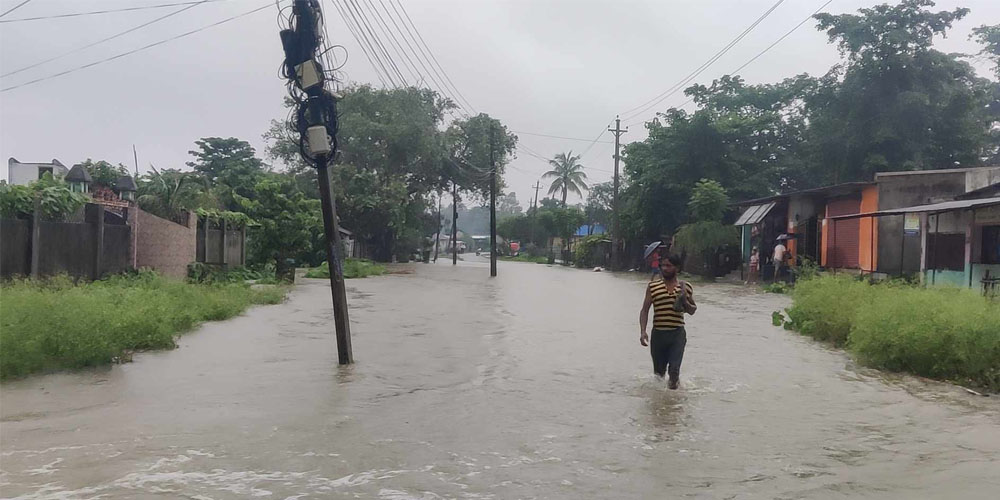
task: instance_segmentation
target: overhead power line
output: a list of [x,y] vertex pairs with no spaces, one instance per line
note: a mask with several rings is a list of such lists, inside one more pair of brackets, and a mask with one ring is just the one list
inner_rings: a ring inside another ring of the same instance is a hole
[[[810,20],[817,14],[834,1],[828,0],[791,29],[776,40],[774,42],[747,61],[727,74],[734,75],[748,66],[761,57],[793,33]],[[695,100],[693,96],[676,108],[682,108]],[[629,124],[629,126],[639,124],[644,120]]]
[[113,35],[58,55],[0,75],[0,77],[6,77],[37,67],[62,58],[115,39],[136,31],[171,17],[198,6],[209,0],[201,0],[159,17],[147,22],[138,25]]
[[413,78],[414,84],[418,84],[423,78],[417,75],[416,66],[406,51],[402,49],[402,45],[398,40],[394,32],[388,26],[388,24],[383,16],[370,0],[360,0],[363,6],[367,9],[371,16],[377,23],[383,34],[389,38],[385,40],[399,58],[399,64],[404,67]]
[[[535,136],[553,138],[557,139],[572,140],[586,142],[595,142],[591,139],[588,139],[553,135],[538,133],[519,131],[513,131],[511,132],[518,134]],[[608,141],[597,141],[599,142],[608,144],[612,144],[614,142]]]
[[691,73],[659,95],[648,101],[638,106],[621,113],[624,119],[630,120],[635,118],[649,110],[680,90],[688,83],[698,76],[724,55],[744,38],[785,1],[779,0],[760,16],[748,27],[708,60]]
[[[197,4],[203,2],[193,0],[188,1],[130,7],[81,12],[39,16],[13,19],[0,20],[0,24],[5,23],[13,23],[57,19],[108,14],[166,8],[178,6]],[[207,3],[212,3],[232,0],[207,0]]]
[[335,0],[330,0],[340,15],[352,36],[358,44],[365,55],[381,83],[383,88],[387,88],[390,86],[380,70],[380,62],[375,59],[360,33],[359,30],[351,20],[345,6],[343,6]]
[[1,18],[15,11],[21,7],[33,0],[25,0],[23,1],[12,8],[0,14],[0,18]]
[[345,0],[349,5],[353,5],[355,13],[360,21],[362,26],[369,36],[372,41],[377,52],[380,53],[387,68],[392,70],[392,74],[399,87],[406,87],[408,84],[405,78],[400,71],[397,65],[389,53],[381,39],[377,36],[367,15],[356,0]]
[[[443,80],[449,84],[452,90],[461,100],[461,102],[456,102],[465,106],[476,114],[478,114],[478,112],[457,88],[449,76],[439,62],[434,54],[427,45],[424,39],[414,24],[405,8],[399,0],[395,0],[399,8],[406,20],[412,28],[420,42],[430,56],[430,58],[440,71],[443,76]],[[392,4],[393,0],[388,1]]]
[[69,74],[128,56],[142,51],[180,39],[255,13],[284,2],[288,0],[280,0],[277,4],[269,0],[265,5],[243,13],[229,17],[208,25],[156,42],[122,53],[103,59],[57,73],[12,86],[0,89],[0,92],[5,92]]

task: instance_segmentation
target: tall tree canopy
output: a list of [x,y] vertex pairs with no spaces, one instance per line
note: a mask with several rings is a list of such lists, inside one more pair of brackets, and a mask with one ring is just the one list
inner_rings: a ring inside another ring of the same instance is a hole
[[559,153],[548,162],[553,168],[543,174],[543,178],[553,178],[547,194],[562,193],[562,207],[566,207],[568,192],[583,196],[583,191],[588,188],[586,181],[587,177],[580,162],[581,155],[573,155],[571,151],[567,153]]

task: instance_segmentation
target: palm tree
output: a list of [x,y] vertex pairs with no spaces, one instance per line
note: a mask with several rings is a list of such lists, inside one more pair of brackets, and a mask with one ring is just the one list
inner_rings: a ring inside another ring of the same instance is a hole
[[144,210],[167,219],[176,219],[182,210],[196,208],[204,202],[207,195],[201,176],[192,172],[186,172],[175,169],[158,170],[155,166],[151,165],[152,172],[139,179],[138,186],[139,196],[137,200],[140,207]]
[[562,195],[562,206],[566,208],[568,192],[572,192],[582,196],[582,191],[588,189],[586,182],[587,177],[583,169],[583,165],[579,163],[581,155],[573,155],[571,150],[569,153],[559,153],[552,159],[549,162],[553,169],[543,174],[543,178],[555,178],[550,186],[548,193],[550,195],[561,191]]

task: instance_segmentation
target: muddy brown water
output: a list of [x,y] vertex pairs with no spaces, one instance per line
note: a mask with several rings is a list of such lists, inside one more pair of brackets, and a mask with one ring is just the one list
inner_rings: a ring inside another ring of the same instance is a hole
[[500,262],[500,277],[490,280],[484,260],[416,266],[416,273],[349,281],[356,366],[337,367],[328,290],[320,280],[298,285],[284,305],[257,308],[231,321],[209,324],[181,338],[178,350],[137,355],[133,363],[81,373],[47,375],[4,384],[0,390],[0,492],[4,498],[38,499],[127,498],[380,498],[384,499],[495,498],[782,498],[996,498],[1000,488],[1000,398],[978,398],[952,386],[858,368],[841,353],[770,325],[770,313],[787,305],[786,297],[750,292],[734,285],[696,285],[699,313],[691,319],[680,391],[670,391],[652,377],[648,352],[638,345],[637,313],[643,293],[642,279],[532,264]]

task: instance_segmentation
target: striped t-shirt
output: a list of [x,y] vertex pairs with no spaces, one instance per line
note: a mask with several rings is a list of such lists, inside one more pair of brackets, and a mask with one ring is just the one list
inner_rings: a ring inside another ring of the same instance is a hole
[[[659,278],[651,280],[648,285],[654,310],[654,314],[653,329],[658,330],[672,329],[684,326],[684,311],[674,311],[674,304],[679,295],[680,287],[679,283],[673,290],[668,290],[665,281]],[[689,282],[683,282],[689,297],[693,295],[693,289]]]

